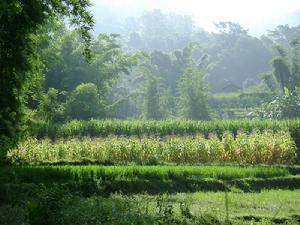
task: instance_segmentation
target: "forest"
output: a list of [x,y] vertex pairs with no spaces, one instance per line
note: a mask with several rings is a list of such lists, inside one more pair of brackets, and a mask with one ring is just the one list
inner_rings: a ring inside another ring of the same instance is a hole
[[[85,45],[78,31],[67,28],[63,20],[48,20],[36,38],[37,46],[36,67],[25,94],[24,107],[32,122],[60,123],[74,119],[81,120],[113,118],[124,119],[153,119],[158,120],[171,118],[205,120],[248,118],[292,118],[298,116],[297,99],[297,88],[299,84],[299,42],[300,28],[282,25],[258,38],[251,36],[238,24],[230,22],[221,22],[216,25],[216,33],[209,33],[194,24],[191,18],[172,14],[168,15],[158,11],[150,11],[136,21],[130,21],[136,25],[130,28],[136,31],[122,35],[102,33],[91,38],[91,61],[87,62],[83,53]],[[288,98],[292,101],[287,105]]]
[[263,225],[276,224],[294,225],[300,223],[300,7],[293,16],[297,24],[278,24],[257,37],[236,21],[215,21],[213,31],[209,31],[199,25],[192,16],[158,9],[149,9],[140,14],[123,18],[119,15],[99,15],[92,10],[93,6],[89,0],[2,0],[0,4],[0,225],[121,224],[222,224],[226,225],[251,224]]

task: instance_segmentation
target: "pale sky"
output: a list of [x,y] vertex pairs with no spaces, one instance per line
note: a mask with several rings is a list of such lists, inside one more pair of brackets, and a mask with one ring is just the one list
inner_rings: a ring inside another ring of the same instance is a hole
[[212,22],[225,21],[231,21],[240,23],[243,27],[248,28],[264,22],[272,20],[272,18],[286,15],[286,14],[300,10],[300,0],[91,0],[96,8],[100,4],[104,4],[112,7],[118,10],[130,11],[135,12],[154,9],[160,9],[168,11],[173,11],[182,14],[192,15],[197,24],[207,29],[212,28]]

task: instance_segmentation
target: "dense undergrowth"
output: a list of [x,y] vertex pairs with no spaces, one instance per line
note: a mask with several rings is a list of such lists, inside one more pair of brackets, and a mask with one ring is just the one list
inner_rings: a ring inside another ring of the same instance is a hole
[[[265,225],[277,224],[294,225],[298,224],[300,220],[296,213],[300,206],[298,198],[299,191],[294,192],[278,190],[252,194],[243,194],[236,192],[228,194],[220,192],[212,192],[189,194],[176,194],[174,195],[162,194],[150,196],[145,194],[128,196],[120,194],[113,194],[108,197],[95,196],[83,196],[80,192],[75,193],[67,187],[56,184],[49,185],[48,187],[42,184],[25,184],[16,189],[13,185],[8,193],[2,196],[0,204],[0,225],[58,225],[62,224],[67,225],[75,224],[82,225],[113,224],[117,225],[146,224],[160,225],[165,224],[179,224],[186,225],[191,224],[211,225],[215,224],[220,225],[256,224]],[[286,208],[280,208],[284,201]],[[264,199],[265,202],[259,202],[258,199]],[[259,216],[254,212],[260,212]]]

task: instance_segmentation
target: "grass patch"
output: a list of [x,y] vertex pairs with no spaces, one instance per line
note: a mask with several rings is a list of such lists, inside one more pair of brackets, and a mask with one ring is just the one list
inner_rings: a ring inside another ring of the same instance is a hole
[[165,179],[186,179],[191,178],[200,179],[209,178],[219,180],[230,180],[246,178],[260,178],[281,177],[290,175],[288,167],[264,166],[136,166],[131,166],[40,166],[18,167],[6,167],[0,168],[1,171],[0,180],[5,181],[9,183],[14,180],[16,181],[23,182],[51,180],[55,181],[64,180],[84,181],[103,180],[114,180],[119,178],[134,179],[162,180]]
[[184,225],[201,224],[213,225],[218,224],[230,224],[234,225],[243,224],[252,224],[267,225],[276,224],[295,225],[299,223],[300,201],[300,191],[288,191],[280,190],[264,191],[260,193],[229,193],[228,198],[227,211],[225,204],[225,196],[224,192],[188,193],[180,193],[172,195],[153,195],[141,194],[130,196],[126,196],[119,194],[113,194],[106,198],[97,196],[87,197],[76,195],[71,195],[66,188],[64,189],[54,185],[52,187],[46,188],[42,186],[36,187],[35,196],[22,196],[23,201],[18,202],[18,204],[11,202],[5,202],[0,205],[0,223],[12,225],[26,224],[37,225],[45,224],[50,225],[89,224],[93,225],[102,224],[118,224],[122,225],[137,224],[180,224]]
[[112,193],[116,193],[120,192],[126,194],[141,193],[146,192],[150,194],[186,192],[207,191],[221,191],[238,189],[245,192],[256,192],[265,189],[272,189],[276,188],[289,189],[295,189],[300,188],[300,175],[292,176],[288,167],[262,166],[247,166],[249,167],[237,166],[40,166],[38,167],[5,167],[0,169],[0,183],[2,183],[3,193],[9,192],[12,189],[18,189],[25,184],[43,184],[47,186],[51,186],[55,183],[64,186],[72,192],[78,192],[86,196],[98,195],[107,196]]

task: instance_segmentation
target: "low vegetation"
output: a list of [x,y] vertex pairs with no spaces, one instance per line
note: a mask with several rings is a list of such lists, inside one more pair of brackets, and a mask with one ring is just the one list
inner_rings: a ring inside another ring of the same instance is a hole
[[181,179],[186,180],[190,178],[202,179],[209,178],[219,180],[231,180],[245,178],[267,178],[289,176],[295,174],[288,167],[278,166],[196,166],[116,166],[73,166],[68,165],[64,166],[45,166],[23,167],[18,167],[10,170],[8,169],[1,169],[1,173],[0,180],[4,183],[19,181],[27,182],[30,180],[45,181],[49,181],[57,179],[60,180],[86,181],[124,179],[156,179],[160,180],[167,179]]
[[52,139],[63,138],[67,138],[81,136],[87,136],[94,137],[114,135],[135,136],[155,135],[156,136],[179,135],[187,135],[200,134],[207,136],[212,133],[220,135],[227,131],[228,131],[236,135],[239,130],[249,133],[255,130],[271,130],[276,131],[285,130],[289,130],[291,134],[297,136],[300,128],[300,119],[288,120],[234,120],[198,121],[181,119],[173,120],[115,120],[117,119],[96,120],[92,119],[87,121],[79,120],[74,120],[62,124],[44,123],[39,124],[32,131],[32,135],[37,137],[38,139],[47,137]]
[[[227,194],[220,192],[181,193],[170,195],[165,194],[151,196],[143,194],[128,196],[120,194],[113,194],[109,198],[100,196],[84,197],[80,195],[71,195],[68,189],[55,185],[46,189],[43,185],[39,185],[27,192],[17,192],[11,197],[16,199],[21,194],[23,200],[18,202],[18,205],[3,201],[0,207],[0,223],[4,225],[17,225],[22,224],[39,225],[54,224],[58,225],[62,224],[67,225],[80,224],[116,224],[120,225],[139,224],[151,224],[155,225],[166,224],[205,224],[209,225],[222,224],[230,224],[234,225],[245,224],[254,224],[267,225],[276,224],[295,225],[299,223],[299,217],[296,216],[300,208],[299,195],[299,190],[294,191],[284,190],[274,190],[264,191],[260,193],[243,193],[235,192]],[[8,193],[13,194],[13,189]]]

